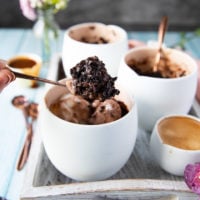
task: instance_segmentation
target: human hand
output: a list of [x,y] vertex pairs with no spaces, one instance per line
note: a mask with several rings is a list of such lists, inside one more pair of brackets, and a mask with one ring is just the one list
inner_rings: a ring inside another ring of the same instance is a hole
[[14,81],[16,77],[15,76],[11,71],[6,65],[6,61],[0,60],[0,91],[2,91],[10,82]]

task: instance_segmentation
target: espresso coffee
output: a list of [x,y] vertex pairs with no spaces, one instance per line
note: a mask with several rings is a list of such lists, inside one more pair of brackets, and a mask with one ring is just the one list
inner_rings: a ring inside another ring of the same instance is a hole
[[[40,57],[38,55],[29,53],[23,53],[25,54],[20,54],[12,57],[8,60],[8,64],[11,69],[20,73],[33,76],[38,76],[39,74],[42,62]],[[21,84],[19,85],[23,85],[33,88],[40,86],[36,80],[24,80],[20,79],[16,81]]]
[[78,41],[81,42],[93,44],[104,44],[116,42],[118,39],[119,41],[119,35],[114,30],[107,26],[102,24],[88,24],[90,25],[86,25],[72,28],[69,32],[69,36],[73,39]]
[[27,68],[31,68],[35,66],[36,65],[36,61],[31,59],[27,57],[16,57],[16,58],[12,60],[8,63],[11,67],[16,68],[21,68],[19,69]]
[[200,122],[190,118],[184,117],[174,116],[176,117],[169,117],[161,121],[158,125],[158,131],[163,143],[183,149],[188,150],[200,150]]

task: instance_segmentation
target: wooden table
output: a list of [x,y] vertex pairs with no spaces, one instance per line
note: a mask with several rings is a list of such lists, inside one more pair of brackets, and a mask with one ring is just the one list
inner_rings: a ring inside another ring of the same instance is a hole
[[[42,97],[44,90],[44,86],[40,86],[40,87],[36,89],[24,88],[13,82],[0,94],[0,178],[0,196],[5,197],[10,200],[18,200],[20,193],[24,180],[28,178],[25,174],[26,172],[26,167],[20,172],[16,170],[16,163],[18,159],[19,154],[23,145],[26,134],[25,126],[23,117],[21,111],[15,108],[11,105],[11,101],[14,96],[19,95],[24,95],[33,101],[39,103]],[[36,53],[41,56],[41,48],[40,41],[35,38],[31,30],[19,29],[0,29],[0,58],[7,59],[19,53],[26,52]],[[150,40],[157,40],[157,32],[129,32],[129,37],[134,39],[139,40],[146,42]],[[196,58],[200,58],[200,39],[196,38],[186,44],[186,50],[192,54]],[[180,33],[174,32],[168,32],[165,38],[165,42],[168,47],[176,43],[180,38]],[[55,53],[62,51],[63,30],[58,41],[58,49],[55,49]],[[46,76],[48,69],[47,67],[45,72],[42,75]]]

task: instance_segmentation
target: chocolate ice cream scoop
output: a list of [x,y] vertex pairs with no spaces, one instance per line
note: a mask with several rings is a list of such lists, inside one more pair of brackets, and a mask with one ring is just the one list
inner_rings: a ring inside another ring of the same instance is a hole
[[83,60],[71,69],[72,78],[66,81],[66,85],[69,91],[69,93],[60,98],[60,99],[50,106],[50,110],[56,115],[64,120],[76,123],[83,124],[100,124],[114,121],[120,118],[126,114],[128,110],[125,104],[114,99],[115,95],[119,94],[119,90],[115,88],[114,83],[117,77],[113,78],[108,74],[103,62],[98,59],[98,57],[94,56]]
[[87,124],[89,116],[90,116],[90,104],[84,99],[79,96],[77,96],[70,94],[66,94],[68,95],[65,95],[54,104],[53,103],[50,107],[50,110],[56,115],[61,118],[67,121],[68,121],[81,124]]
[[70,71],[72,78],[70,85],[73,90],[74,95],[79,95],[83,97],[85,99],[91,102],[97,99],[101,100],[102,101],[106,99],[108,99],[115,96],[115,95],[119,94],[119,90],[115,89],[114,82],[115,82],[117,78],[116,77],[112,78],[107,72],[107,70],[104,63],[97,58],[99,57],[93,56],[95,57],[90,57],[84,60],[83,60],[71,69]]
[[108,99],[102,102],[99,102],[95,111],[92,115],[89,121],[90,124],[99,124],[106,123],[114,121],[118,119],[122,116],[122,112],[121,108],[119,104],[116,100],[112,99]]

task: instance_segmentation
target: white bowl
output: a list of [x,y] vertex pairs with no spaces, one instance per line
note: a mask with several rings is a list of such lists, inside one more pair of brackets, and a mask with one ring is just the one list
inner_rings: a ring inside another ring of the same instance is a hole
[[[94,22],[88,23],[83,23],[75,25],[66,30],[64,34],[64,40],[62,50],[62,58],[65,74],[66,72],[67,77],[70,77],[70,69],[82,60],[88,57],[93,56],[97,56],[101,60],[103,60],[108,71],[111,76],[116,76],[118,71],[120,60],[122,56],[128,49],[128,39],[127,32],[119,26],[113,25],[106,25],[102,23]],[[81,38],[88,37],[88,35],[96,35],[99,37],[109,37],[114,39],[111,43],[97,44],[87,43],[79,41]],[[89,28],[94,27],[96,28]]]
[[118,82],[130,91],[135,97],[138,107],[139,124],[144,130],[152,131],[153,127],[158,119],[164,115],[175,114],[187,114],[191,107],[194,99],[197,86],[197,65],[195,61],[192,57],[185,53],[181,51],[173,49],[165,48],[163,49],[170,59],[171,60],[180,66],[187,68],[190,73],[185,76],[177,78],[158,78],[138,75],[134,70],[130,68],[127,64],[131,59],[135,59],[136,61],[140,61],[148,57],[154,58],[158,48],[152,47],[148,47],[143,47],[135,48],[127,52],[123,57],[119,68],[118,77]]
[[120,87],[120,94],[117,98],[123,101],[128,106],[129,112],[124,116],[118,120],[109,123],[97,125],[85,125],[72,123],[61,119],[54,115],[49,109],[50,104],[54,102],[62,95],[69,92],[66,88],[55,86],[48,90],[42,103],[40,114],[42,125],[41,129],[44,146],[48,157],[56,168],[65,175],[73,179],[81,181],[93,181],[105,179],[113,175],[123,167],[129,158],[133,150],[135,144],[137,133],[137,110],[136,105],[131,96],[130,96]]
[[187,164],[193,164],[200,161],[200,119],[189,115],[171,115],[160,118],[156,123],[151,136],[150,143],[150,149],[154,157],[156,162],[160,165],[161,168],[170,173],[174,175],[183,176],[185,168]]

